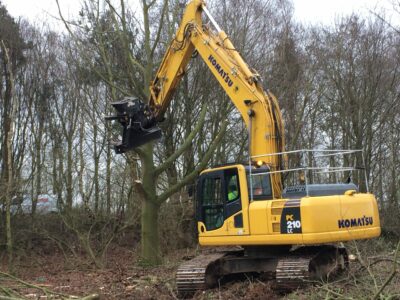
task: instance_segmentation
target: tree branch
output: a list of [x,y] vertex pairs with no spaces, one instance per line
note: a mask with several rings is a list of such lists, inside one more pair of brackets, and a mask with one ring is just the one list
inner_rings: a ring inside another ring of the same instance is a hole
[[375,300],[379,298],[379,296],[381,293],[385,288],[392,280],[396,274],[397,272],[397,259],[400,247],[400,242],[398,242],[394,257],[393,269],[392,272],[381,287],[376,293],[373,298],[373,300]]
[[195,128],[193,129],[179,149],[172,154],[165,162],[155,169],[155,177],[159,176],[159,175],[167,169],[178,157],[190,147],[194,138],[203,126],[205,121],[205,118],[207,110],[207,106],[205,105],[204,105],[200,113],[199,120]]
[[164,18],[168,5],[168,0],[164,0],[163,8],[161,13],[161,17],[159,23],[158,29],[156,35],[151,51],[151,57],[155,56],[154,55],[155,50],[160,38],[162,29],[163,28]]
[[394,30],[397,34],[400,34],[400,30],[395,27],[383,17],[377,13],[371,10],[368,11],[372,14],[387,25],[388,26]]
[[[32,284],[18,278],[10,274],[4,272],[0,272],[0,276],[3,277],[7,278],[21,284],[27,288],[31,288],[42,291],[45,295],[51,294],[54,295],[62,296],[61,297],[69,299],[71,298],[70,295],[65,294],[63,293],[52,291],[44,287],[37,285]],[[77,299],[98,299],[99,296],[96,294],[94,294],[89,296],[81,298],[74,298]],[[22,298],[19,298],[0,296],[0,300],[4,299],[5,300],[22,300]],[[92,298],[87,298],[87,297],[91,297]]]
[[203,158],[196,168],[189,174],[176,184],[174,185],[165,192],[157,197],[157,202],[161,205],[165,201],[172,195],[184,186],[196,178],[202,169],[204,169],[211,158],[215,150],[220,143],[225,133],[228,124],[228,120],[224,120],[222,124],[221,128],[218,134],[214,140],[205,154]]
[[75,36],[70,27],[68,24],[71,24],[71,22],[68,22],[64,17],[61,11],[60,5],[59,4],[59,0],[56,0],[56,3],[57,5],[60,18],[67,30],[69,34],[73,37],[75,37]]
[[[109,1],[106,2],[110,7],[113,12],[112,17],[116,31],[117,31],[118,37],[122,42],[124,46],[123,48],[127,59],[130,64],[128,64],[129,68],[131,69],[129,73],[134,74],[134,67],[135,65],[144,76],[146,70],[144,66],[139,63],[133,56],[129,48],[129,41],[127,40],[128,32],[126,21],[125,9],[124,0],[120,0],[121,8],[121,15],[117,14],[115,9]],[[132,86],[135,86],[136,84],[132,77],[133,76],[129,76],[129,80]],[[116,15],[119,17],[121,22],[122,30],[119,29],[119,25],[117,19],[115,16]]]

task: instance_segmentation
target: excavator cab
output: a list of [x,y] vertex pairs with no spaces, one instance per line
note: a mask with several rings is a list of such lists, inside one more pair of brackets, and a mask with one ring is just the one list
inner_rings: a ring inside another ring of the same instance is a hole
[[200,236],[218,236],[245,235],[249,234],[249,230],[248,209],[251,201],[260,201],[273,199],[272,194],[271,180],[268,167],[250,169],[250,167],[240,164],[233,164],[214,168],[203,171],[198,180],[196,191],[196,218],[198,222],[198,229]]
[[121,154],[161,137],[161,131],[149,106],[139,99],[131,97],[127,97],[120,101],[114,102],[111,105],[117,110],[117,115],[106,117],[106,121],[116,120],[123,126],[122,135],[122,139],[114,142],[114,147],[117,154]]

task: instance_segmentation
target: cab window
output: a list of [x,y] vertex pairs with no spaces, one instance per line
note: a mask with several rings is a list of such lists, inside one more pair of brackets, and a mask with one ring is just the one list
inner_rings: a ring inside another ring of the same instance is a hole
[[[224,169],[224,175],[226,200],[225,209],[225,219],[226,219],[236,214],[241,211],[242,207],[240,193],[239,174],[237,168],[232,168],[230,169]],[[235,219],[234,226],[238,228],[243,227],[243,223],[241,215]]]
[[202,205],[204,220],[205,225],[207,230],[213,230],[218,228],[223,225],[224,217],[224,207],[222,195],[222,183],[220,177],[209,177],[204,179],[203,187],[202,192]]
[[237,200],[239,197],[239,185],[238,176],[237,172],[227,172],[226,170],[225,174],[225,178],[227,186],[227,202],[231,202]]
[[270,178],[269,174],[254,174],[254,172],[251,176],[251,181],[250,179],[250,175],[247,175],[248,184],[249,190],[249,195],[250,197],[252,191],[253,199],[254,200],[263,200],[272,199],[272,192]]

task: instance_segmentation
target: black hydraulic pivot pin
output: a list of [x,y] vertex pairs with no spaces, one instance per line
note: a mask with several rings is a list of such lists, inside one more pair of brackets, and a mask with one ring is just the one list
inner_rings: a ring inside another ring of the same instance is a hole
[[107,121],[116,120],[123,126],[122,136],[122,140],[114,142],[114,148],[117,154],[121,154],[161,137],[161,131],[149,106],[137,98],[127,97],[122,100],[110,104],[117,110],[117,115],[105,117]]

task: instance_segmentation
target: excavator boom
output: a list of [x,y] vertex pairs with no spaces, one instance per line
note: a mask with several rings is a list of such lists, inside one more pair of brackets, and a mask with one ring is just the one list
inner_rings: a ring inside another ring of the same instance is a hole
[[[247,65],[226,34],[218,25],[208,11],[204,0],[192,0],[187,6],[176,35],[170,44],[150,87],[150,97],[145,101],[134,98],[127,98],[113,104],[118,114],[109,118],[116,120],[123,126],[122,140],[115,143],[116,153],[123,153],[160,137],[162,133],[158,127],[180,81],[185,74],[186,68],[196,51],[237,109],[248,129],[249,139],[249,165],[232,164],[204,170],[197,181],[196,202],[196,215],[200,246],[230,246],[241,245],[242,249],[228,252],[205,254],[183,264],[177,271],[178,292],[193,291],[213,286],[219,277],[231,274],[252,272],[263,273],[275,279],[280,286],[295,288],[312,279],[327,276],[335,270],[347,268],[347,250],[339,242],[372,238],[380,235],[380,222],[376,199],[371,193],[358,193],[358,187],[351,182],[341,183],[316,184],[311,176],[311,185],[306,179],[313,174],[322,179],[324,171],[328,172],[328,178],[338,178],[358,169],[349,167],[325,166],[319,169],[315,164],[317,160],[336,161],[332,155],[344,155],[357,152],[352,151],[336,152],[332,150],[309,159],[313,165],[309,168],[301,164],[292,170],[284,169],[285,155],[292,153],[311,158],[313,150],[297,150],[285,152],[284,127],[278,102],[274,95],[262,87],[259,74]],[[301,172],[298,183],[283,187],[283,174],[289,171]],[[203,13],[209,17],[212,28],[202,22]],[[331,172],[343,172],[341,176],[330,176]]]
[[[208,11],[203,0],[193,0],[188,4],[175,37],[168,48],[153,81],[150,86],[150,98],[147,105],[141,104],[144,111],[131,114],[124,110],[115,117],[124,127],[123,138],[116,146],[117,153],[121,153],[132,149],[160,136],[156,124],[163,120],[163,116],[194,52],[196,50],[240,113],[249,131],[249,156],[258,156],[258,159],[269,166],[271,170],[278,171],[283,169],[283,161],[282,156],[262,156],[266,154],[277,153],[284,151],[284,127],[277,99],[262,87],[259,74],[249,68],[226,34],[218,25]],[[282,184],[281,174],[277,173],[271,176],[274,198],[281,198]],[[212,29],[202,23],[202,12],[206,13],[215,28]],[[149,133],[150,128],[156,132]],[[113,106],[119,106],[118,102]]]

